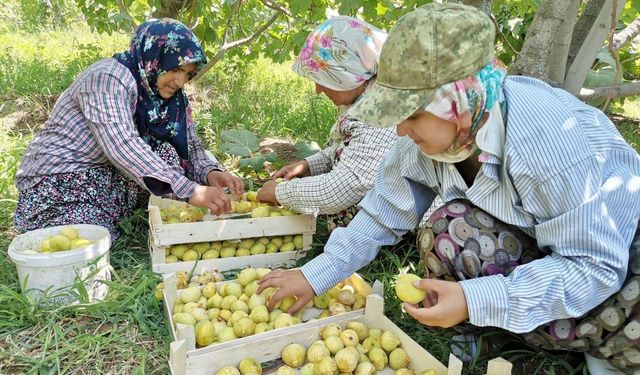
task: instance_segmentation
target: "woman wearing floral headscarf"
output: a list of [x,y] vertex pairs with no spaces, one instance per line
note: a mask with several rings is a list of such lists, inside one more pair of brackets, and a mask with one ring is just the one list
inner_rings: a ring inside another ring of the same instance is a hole
[[267,182],[260,190],[258,198],[263,201],[279,204],[294,208],[301,212],[319,214],[334,214],[342,212],[345,221],[353,213],[344,211],[358,203],[373,185],[374,173],[381,159],[398,137],[390,129],[376,129],[344,113],[367,89],[376,76],[379,54],[386,37],[384,32],[362,21],[349,17],[334,17],[324,22],[309,35],[293,67],[296,73],[315,82],[316,92],[325,94],[339,109],[340,113],[330,132],[328,146],[323,150],[303,160],[285,167],[275,173],[274,178],[282,177],[285,181],[279,184],[274,181]]
[[418,8],[399,19],[391,31],[381,53],[378,81],[349,111],[375,126],[395,128],[401,137],[377,171],[375,186],[359,205],[360,210],[348,227],[335,229],[321,254],[296,270],[276,270],[261,279],[258,293],[269,286],[279,288],[270,305],[293,293],[299,299],[289,313],[295,313],[316,294],[321,294],[375,258],[380,248],[397,243],[407,231],[414,229],[437,194],[447,203],[431,215],[419,240],[426,277],[407,286],[418,298],[405,298],[404,310],[422,324],[434,327],[455,327],[461,330],[499,328],[519,335],[536,348],[584,352],[590,374],[639,373],[640,364],[640,156],[623,138],[603,112],[582,102],[569,93],[530,77],[509,76],[494,58],[495,27],[488,15],[468,5],[434,2]]
[[227,186],[234,194],[244,191],[243,180],[226,173],[217,161],[209,159],[196,135],[188,99],[182,88],[206,62],[200,43],[186,26],[172,19],[153,19],[140,25],[133,36],[129,50],[95,63],[79,76],[59,98],[43,128],[26,150],[16,181],[20,194],[15,216],[15,226],[21,232],[49,226],[85,223],[101,225],[109,229],[114,239],[118,236],[116,225],[118,221],[143,204],[150,192],[157,195],[174,194],[196,206],[210,209],[214,214],[230,210],[230,202],[222,188]]

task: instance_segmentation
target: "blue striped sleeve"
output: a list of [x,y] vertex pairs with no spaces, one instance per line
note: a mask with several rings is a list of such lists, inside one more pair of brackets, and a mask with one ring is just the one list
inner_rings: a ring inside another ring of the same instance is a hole
[[407,158],[415,155],[406,151],[412,147],[410,143],[399,141],[384,159],[376,175],[375,187],[365,197],[359,206],[360,210],[346,228],[336,228],[331,234],[323,253],[301,267],[301,271],[316,293],[320,294],[332,287],[372,261],[378,253],[380,247],[397,243],[407,231],[415,228],[435,197],[431,189],[404,176],[408,167]]

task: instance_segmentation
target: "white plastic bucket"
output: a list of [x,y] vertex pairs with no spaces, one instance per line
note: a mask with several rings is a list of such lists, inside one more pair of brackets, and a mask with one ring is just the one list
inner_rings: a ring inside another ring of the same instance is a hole
[[108,285],[102,281],[110,280],[109,253],[111,243],[109,231],[102,226],[86,224],[76,224],[71,226],[77,229],[79,236],[94,242],[87,246],[72,250],[49,253],[25,253],[26,250],[39,250],[40,242],[49,236],[56,234],[65,226],[58,226],[39,229],[16,236],[11,243],[8,249],[8,255],[16,265],[19,280],[23,292],[38,298],[45,292],[49,302],[72,303],[80,300],[78,284],[81,280],[90,302],[103,299],[108,291]]

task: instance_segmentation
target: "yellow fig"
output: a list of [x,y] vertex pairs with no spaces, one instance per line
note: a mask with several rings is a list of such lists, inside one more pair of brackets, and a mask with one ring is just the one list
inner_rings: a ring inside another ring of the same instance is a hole
[[72,241],[78,239],[78,232],[76,228],[70,226],[66,226],[60,229],[60,234],[65,236],[70,240]]
[[407,302],[412,304],[416,304],[422,302],[426,296],[427,292],[426,290],[416,288],[413,284],[413,282],[421,280],[419,276],[412,274],[406,274],[397,278],[396,282],[395,289],[397,295],[402,301]]
[[204,347],[210,345],[215,339],[215,330],[213,324],[208,320],[203,320],[196,323],[195,330],[196,342],[200,347]]

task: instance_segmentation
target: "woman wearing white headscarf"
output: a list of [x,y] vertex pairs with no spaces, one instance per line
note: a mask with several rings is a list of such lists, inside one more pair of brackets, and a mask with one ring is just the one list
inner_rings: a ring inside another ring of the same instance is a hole
[[325,94],[339,109],[338,119],[330,131],[329,142],[325,149],[301,161],[289,165],[274,173],[273,178],[283,177],[284,181],[278,184],[274,181],[267,182],[260,190],[258,197],[261,201],[280,204],[304,213],[323,214],[337,214],[352,216],[352,212],[342,212],[357,204],[373,186],[375,172],[384,154],[395,142],[397,136],[393,130],[375,128],[356,119],[342,115],[364,93],[375,78],[381,48],[386,38],[386,33],[360,20],[342,16],[328,19],[309,35],[293,67],[296,73],[315,82],[316,92]]

